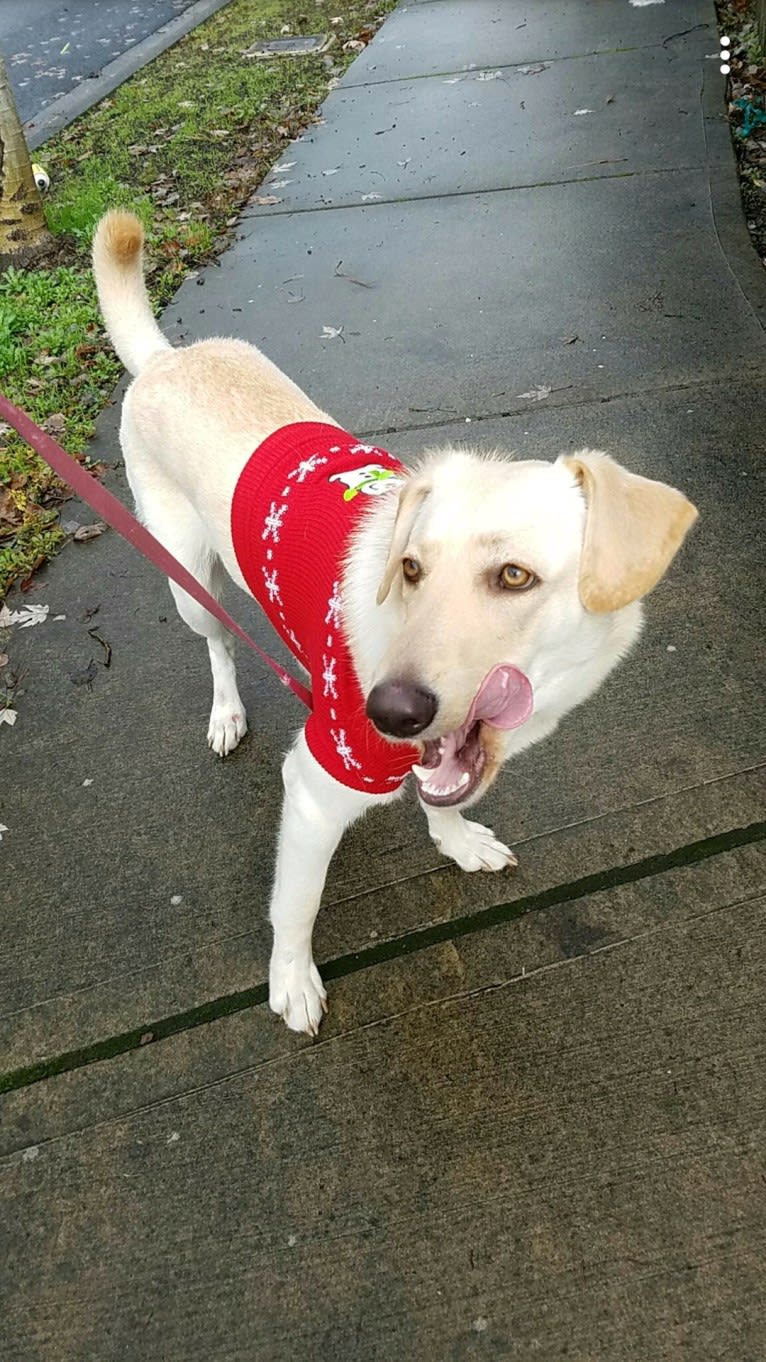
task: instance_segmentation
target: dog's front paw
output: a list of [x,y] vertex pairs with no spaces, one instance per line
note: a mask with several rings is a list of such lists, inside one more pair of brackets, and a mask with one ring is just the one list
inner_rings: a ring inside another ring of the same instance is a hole
[[441,853],[450,857],[465,871],[472,872],[483,870],[493,872],[518,866],[518,862],[512,851],[495,837],[494,832],[480,824],[461,817],[444,830],[440,829],[434,840]]
[[282,1017],[289,1029],[316,1036],[323,1015],[327,1010],[326,993],[320,975],[313,961],[300,963],[294,960],[288,963],[272,960],[270,968],[270,988],[269,1003],[271,1010]]
[[208,744],[216,754],[222,757],[227,755],[236,748],[240,741],[247,731],[247,723],[244,711],[218,708],[214,706],[211,714],[207,738]]

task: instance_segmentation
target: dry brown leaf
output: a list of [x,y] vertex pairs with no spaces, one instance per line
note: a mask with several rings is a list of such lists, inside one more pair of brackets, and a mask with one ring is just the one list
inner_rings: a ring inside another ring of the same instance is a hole
[[54,413],[47,417],[42,423],[42,428],[49,434],[54,436],[63,434],[66,428],[66,417],[61,413]]
[[73,536],[74,541],[79,542],[85,542],[101,535],[107,528],[106,523],[101,521],[86,525],[80,526],[75,532]]
[[283,201],[279,197],[272,195],[255,195],[251,201],[257,205],[268,206],[277,204]]

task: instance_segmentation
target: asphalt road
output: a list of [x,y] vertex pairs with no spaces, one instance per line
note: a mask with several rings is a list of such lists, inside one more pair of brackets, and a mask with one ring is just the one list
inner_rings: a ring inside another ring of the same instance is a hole
[[98,74],[104,66],[191,6],[195,0],[0,0],[0,50],[6,62],[22,123],[30,120],[53,101],[72,90],[84,79]]

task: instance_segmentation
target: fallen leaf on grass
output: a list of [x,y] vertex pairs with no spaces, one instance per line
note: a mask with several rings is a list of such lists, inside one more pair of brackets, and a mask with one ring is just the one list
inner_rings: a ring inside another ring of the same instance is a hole
[[15,724],[17,717],[17,712],[12,709],[5,707],[0,710],[0,724],[7,723],[10,727]]
[[12,496],[10,489],[0,488],[0,533],[11,533],[20,525],[23,519],[23,513]]
[[73,536],[74,542],[85,542],[99,536],[104,533],[107,528],[106,523],[100,521],[87,525],[83,525],[76,529]]
[[9,661],[9,655],[5,653],[0,653],[0,670],[7,665]]
[[42,423],[42,428],[50,435],[55,436],[63,434],[66,428],[66,417],[61,413],[56,413],[47,417]]
[[[19,589],[23,594],[34,587],[35,583],[35,574],[38,568],[44,564],[45,560],[45,555],[41,553],[34,560],[27,575],[19,584]],[[32,620],[28,623],[38,623],[42,620]]]

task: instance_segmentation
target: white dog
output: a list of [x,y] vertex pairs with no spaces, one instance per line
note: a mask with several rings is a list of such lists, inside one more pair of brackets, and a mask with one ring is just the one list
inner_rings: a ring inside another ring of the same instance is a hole
[[[327,998],[312,956],[312,932],[330,860],[345,828],[373,805],[394,799],[411,769],[432,839],[464,869],[494,871],[516,864],[514,855],[486,828],[461,813],[484,793],[508,758],[550,733],[564,714],[590,696],[638,637],[642,618],[640,600],[661,579],[698,512],[678,490],[625,471],[605,454],[586,450],[548,462],[515,462],[448,449],[429,454],[414,476],[384,452],[349,437],[256,349],[239,341],[212,339],[173,351],[153,320],[142,279],[142,226],[132,215],[113,211],[101,221],[94,242],[94,267],[104,319],[118,355],[135,378],[125,397],[120,440],[140,518],[202,584],[217,595],[222,564],[234,581],[257,598],[313,682],[313,714],[283,763],[284,801],[270,914],[274,934],[269,1003],[291,1029],[316,1033]],[[247,730],[228,634],[209,613],[171,583],[179,614],[208,644],[214,683],[208,742],[220,756],[232,751]]]

